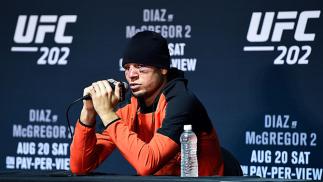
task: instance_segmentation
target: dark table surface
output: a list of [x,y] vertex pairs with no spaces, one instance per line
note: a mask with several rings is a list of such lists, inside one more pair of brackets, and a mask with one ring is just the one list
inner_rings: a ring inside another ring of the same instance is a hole
[[203,182],[232,181],[262,181],[260,182],[269,181],[303,181],[301,180],[294,180],[274,179],[262,178],[251,176],[212,176],[208,177],[188,178],[183,178],[176,176],[131,176],[111,174],[101,173],[92,173],[88,175],[81,176],[77,176],[72,174],[68,171],[31,171],[0,171],[0,181],[6,181],[25,182],[29,181],[36,182],[49,182],[53,181],[58,182],[104,182],[147,182],[145,181],[164,182],[187,181],[194,182],[192,181]]

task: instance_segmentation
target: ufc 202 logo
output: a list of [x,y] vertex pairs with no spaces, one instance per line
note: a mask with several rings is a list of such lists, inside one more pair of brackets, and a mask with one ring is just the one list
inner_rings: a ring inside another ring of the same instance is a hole
[[[309,22],[313,22],[317,20],[320,16],[321,10],[312,10],[310,11],[301,11],[303,12],[292,11],[268,12],[263,13],[261,12],[253,12],[251,18],[247,35],[247,41],[253,44],[257,44],[271,42],[272,44],[281,42],[284,32],[289,31],[293,32],[293,37],[291,41],[294,41],[298,44],[305,44],[301,42],[313,42],[315,39],[315,32],[308,32],[306,29]],[[274,61],[274,65],[280,65],[286,63],[290,65],[299,64],[308,64],[309,61],[308,58],[312,50],[310,45],[294,45],[289,47],[285,46],[277,46],[276,50],[281,52],[278,56]],[[245,46],[243,51],[274,51],[276,47],[272,46],[264,46]]]
[[69,47],[45,47],[47,46],[38,47],[38,45],[44,44],[46,39],[47,42],[46,36],[51,35],[51,37],[54,37],[54,43],[67,45],[72,43],[73,39],[73,36],[65,34],[65,30],[70,24],[75,23],[77,19],[77,15],[60,15],[62,16],[54,15],[29,15],[31,16],[23,15],[19,15],[18,18],[15,31],[13,40],[16,45],[24,45],[11,47],[11,52],[38,52],[38,48],[42,55],[37,61],[37,65],[66,65],[68,61],[67,58],[69,55],[70,51]]

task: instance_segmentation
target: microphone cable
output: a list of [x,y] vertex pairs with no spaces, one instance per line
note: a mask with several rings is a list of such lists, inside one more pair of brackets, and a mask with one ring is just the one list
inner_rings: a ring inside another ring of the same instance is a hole
[[69,117],[69,111],[72,106],[78,102],[83,100],[84,98],[85,97],[81,97],[77,99],[76,100],[69,104],[66,110],[66,117],[68,128],[69,131],[71,135],[71,139],[73,140],[74,134],[74,132],[72,131],[70,122]]

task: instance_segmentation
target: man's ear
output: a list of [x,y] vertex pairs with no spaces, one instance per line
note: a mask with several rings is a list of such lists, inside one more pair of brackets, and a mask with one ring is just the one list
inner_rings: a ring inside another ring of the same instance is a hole
[[166,75],[168,72],[168,70],[166,69],[161,69],[161,73],[162,75]]

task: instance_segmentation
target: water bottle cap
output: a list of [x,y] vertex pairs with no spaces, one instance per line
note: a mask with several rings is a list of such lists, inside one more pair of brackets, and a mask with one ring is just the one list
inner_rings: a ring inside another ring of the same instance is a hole
[[184,129],[185,131],[192,130],[192,125],[184,125]]

